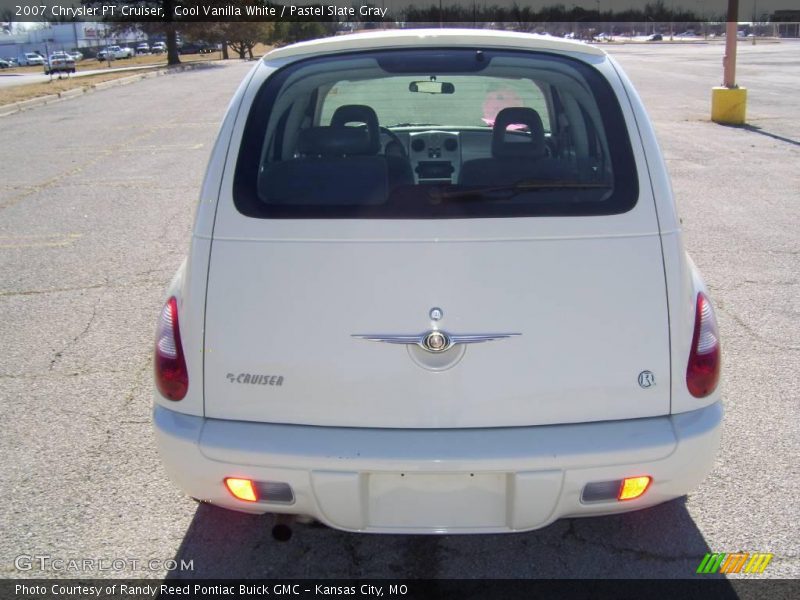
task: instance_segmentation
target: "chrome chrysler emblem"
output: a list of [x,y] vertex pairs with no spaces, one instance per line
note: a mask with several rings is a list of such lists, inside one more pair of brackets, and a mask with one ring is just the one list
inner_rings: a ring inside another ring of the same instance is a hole
[[[435,324],[434,329],[417,334],[353,334],[352,337],[359,338],[364,340],[394,344],[415,345],[428,352],[437,354],[442,353],[460,344],[473,344],[509,338],[523,335],[519,333],[494,333],[472,334],[452,334],[439,329]],[[429,312],[429,317],[434,321],[439,321],[444,315],[442,308],[434,307]]]
[[437,353],[446,351],[451,345],[451,340],[445,333],[437,330],[434,330],[425,335],[422,341],[422,347],[428,351]]
[[[428,352],[437,354],[442,353],[460,344],[472,344],[504,339],[521,335],[521,333],[493,333],[471,334],[453,334],[439,329],[435,324],[433,329],[417,334],[355,334],[351,336],[365,340],[392,344],[415,345]],[[434,307],[428,313],[432,321],[439,321],[444,315],[442,308]]]
[[440,353],[460,344],[472,344],[504,339],[523,335],[519,333],[495,333],[473,334],[454,334],[439,330],[432,330],[417,334],[353,334],[352,337],[370,341],[393,344],[416,345],[429,352]]

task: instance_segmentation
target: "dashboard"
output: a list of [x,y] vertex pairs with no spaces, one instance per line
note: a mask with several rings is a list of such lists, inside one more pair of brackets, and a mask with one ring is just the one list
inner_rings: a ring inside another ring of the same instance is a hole
[[[491,158],[491,148],[492,130],[469,130],[461,131],[432,129],[419,131],[397,130],[392,132],[403,146],[410,163],[417,184],[436,183],[458,183],[462,164],[467,161],[479,158]],[[388,151],[393,138],[384,133],[382,140],[384,151]]]

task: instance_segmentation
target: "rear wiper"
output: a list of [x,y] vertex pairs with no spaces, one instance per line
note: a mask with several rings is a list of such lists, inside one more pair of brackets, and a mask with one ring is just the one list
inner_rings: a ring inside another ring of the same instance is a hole
[[414,127],[421,126],[419,127],[426,126],[439,126],[439,124],[431,123],[419,123],[406,122],[402,123],[398,123],[386,126],[385,127],[389,129],[397,127]]
[[463,199],[470,200],[474,199],[479,200],[497,194],[502,194],[506,199],[521,193],[540,190],[571,189],[611,189],[612,185],[604,183],[592,183],[568,181],[526,180],[509,185],[489,187],[481,187],[469,189],[456,189],[444,190],[436,188],[430,191],[431,198],[435,200],[459,200]]

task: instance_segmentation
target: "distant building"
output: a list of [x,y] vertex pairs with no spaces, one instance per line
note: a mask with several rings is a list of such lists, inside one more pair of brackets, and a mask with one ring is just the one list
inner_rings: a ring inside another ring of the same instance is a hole
[[113,34],[104,23],[88,22],[47,23],[42,27],[12,32],[0,36],[0,57],[17,57],[24,52],[37,52],[43,55],[56,50],[71,50],[101,47],[111,44],[126,45],[145,40],[146,36],[137,30]]
[[800,10],[775,10],[771,17],[771,21],[776,24],[777,30],[777,34],[781,37],[791,37],[795,38],[800,37]]

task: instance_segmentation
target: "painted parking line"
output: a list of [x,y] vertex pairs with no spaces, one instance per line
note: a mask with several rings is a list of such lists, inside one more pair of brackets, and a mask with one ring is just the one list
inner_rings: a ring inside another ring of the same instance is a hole
[[34,248],[63,247],[73,245],[84,234],[74,233],[66,234],[52,234],[0,237],[0,248]]

